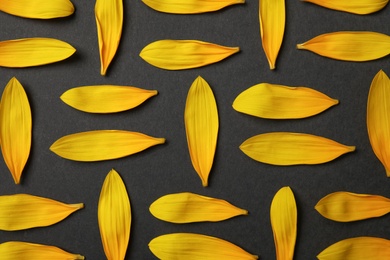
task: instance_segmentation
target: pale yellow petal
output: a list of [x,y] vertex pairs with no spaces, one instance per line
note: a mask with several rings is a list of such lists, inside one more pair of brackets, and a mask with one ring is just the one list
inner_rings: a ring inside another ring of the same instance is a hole
[[131,213],[130,202],[125,185],[117,172],[113,168],[108,174],[103,184],[98,205],[98,220],[102,243],[103,245],[104,251],[108,260],[123,260],[125,257],[130,236],[131,218]]
[[193,83],[189,90],[187,97],[184,115],[185,127],[189,152],[192,164],[202,181],[203,186],[208,186],[208,177],[212,167],[217,143],[219,124],[218,111],[215,99],[212,90],[207,82],[203,78],[199,76]]
[[304,2],[308,2],[312,3],[331,9],[357,14],[363,15],[372,13],[376,12],[380,10],[386,6],[389,0],[351,0],[347,1],[343,0],[303,0]]
[[156,67],[169,70],[178,70],[194,68],[208,65],[222,60],[239,51],[239,47],[228,47],[206,42],[194,40],[160,40],[147,45],[140,53],[141,58],[150,64]]

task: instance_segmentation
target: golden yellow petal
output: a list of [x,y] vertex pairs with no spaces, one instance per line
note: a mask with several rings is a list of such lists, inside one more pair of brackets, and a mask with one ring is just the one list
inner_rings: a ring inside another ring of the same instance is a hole
[[118,173],[113,168],[107,175],[103,184],[98,205],[98,222],[104,251],[108,260],[123,260],[125,257],[128,245],[130,235],[131,217],[131,211],[129,198],[124,184]]
[[111,62],[115,55],[119,45],[122,32],[123,22],[123,0],[96,0],[95,9],[95,16],[97,25],[98,39],[99,48],[101,65],[101,75],[105,75],[108,68]]
[[187,96],[184,117],[186,133],[189,152],[192,164],[202,181],[203,186],[208,186],[208,177],[212,167],[217,143],[219,123],[217,105],[212,91],[209,85],[202,77],[198,76],[190,88]]
[[311,51],[319,55],[337,60],[352,61],[366,61],[378,59],[387,55],[390,53],[390,36],[380,33],[365,31],[341,31],[339,32],[327,33],[318,36],[304,43],[297,45],[297,48]]
[[193,14],[209,12],[216,11],[228,6],[236,4],[240,4],[245,3],[245,0],[210,0],[206,1],[198,0],[142,0],[144,3],[153,9],[161,12],[179,14]]
[[326,95],[313,89],[302,87],[292,87],[265,83],[261,83],[251,87],[239,94],[233,103],[233,107],[236,111],[259,117],[273,119],[291,119],[304,118],[318,114],[332,106],[338,104],[338,100],[332,99]]
[[276,260],[292,260],[294,255],[294,251],[297,234],[297,209],[295,200],[294,195],[290,187],[283,187],[276,193],[271,203],[270,216],[274,239],[276,251]]
[[85,259],[83,255],[69,253],[57,247],[53,246],[24,242],[14,241],[4,242],[5,243],[0,244],[0,254],[2,260],[45,260],[51,259],[60,260],[80,260]]
[[376,12],[380,10],[386,6],[389,0],[352,0],[348,1],[340,0],[303,0],[304,2],[308,2],[312,3],[331,9],[357,14],[363,15],[372,13]]
[[214,222],[228,219],[240,215],[247,215],[248,211],[237,207],[224,200],[200,195],[188,192],[181,192],[183,193],[169,194],[161,197],[152,203],[149,209],[153,216],[162,220],[174,223],[186,223],[208,221]]
[[205,260],[213,260],[217,259],[230,260],[249,260],[258,259],[258,257],[247,252],[241,248],[227,241],[214,237],[199,234],[187,233],[174,233],[160,236],[153,239],[149,244],[149,248],[155,256],[161,259],[175,259],[198,260],[200,259]]
[[42,227],[51,225],[61,221],[74,212],[84,207],[83,203],[73,204],[65,204],[61,202],[46,198],[25,194],[15,194],[13,195],[4,195],[0,196],[0,229],[10,231],[27,229],[37,227]]
[[283,40],[285,25],[285,0],[259,0],[259,11],[260,33],[263,48],[269,63],[270,69],[275,69],[276,65],[276,60]]
[[82,111],[92,113],[111,113],[123,111],[136,107],[151,97],[157,95],[157,90],[147,90],[129,86],[101,85],[97,86],[86,86],[78,87],[68,90],[60,96],[61,100],[70,106]]
[[359,194],[347,192],[336,192],[328,195],[323,198],[316,204],[315,209],[324,217],[335,221],[346,222],[354,221],[382,216],[390,212],[390,199],[381,196],[375,195],[363,194]]
[[50,148],[51,151],[64,158],[77,161],[97,161],[115,159],[123,157],[140,152],[152,146],[164,143],[165,139],[148,136],[142,133],[118,130],[96,130],[94,131],[90,131],[77,133],[65,136],[57,140]]
[[239,51],[239,47],[228,47],[206,42],[194,40],[160,40],[147,45],[140,53],[140,57],[150,64],[156,67],[169,70],[178,70],[194,68],[208,65],[222,60]]
[[330,246],[321,252],[317,257],[320,260],[386,260],[390,259],[390,240],[380,238],[372,237],[354,237],[356,238],[351,238],[340,241]]
[[32,134],[32,120],[31,111],[27,95],[23,87],[18,80],[14,76],[9,82],[5,88],[2,95],[0,105],[0,131],[1,149],[4,160],[13,177],[16,184],[20,183],[22,172],[27,162],[30,153]]
[[308,134],[284,132],[274,132],[272,133],[266,133],[251,137],[241,144],[240,149],[248,156],[257,161],[275,165],[286,165],[309,164],[318,164],[328,162],[340,156],[345,153],[351,152],[355,150],[355,146],[347,146],[326,138]]
[[381,70],[376,75],[371,84],[367,104],[367,124],[368,134],[372,149],[385,168],[388,177],[390,177],[390,149],[389,145],[390,139],[390,117],[389,113],[390,109],[390,80],[386,74]]
[[48,19],[64,17],[71,15],[74,11],[74,7],[71,1],[67,0],[8,0],[4,1],[0,1],[0,10],[7,13],[17,16],[28,18],[44,19]]
[[49,64],[63,60],[71,56],[76,51],[70,44],[56,39],[48,38],[25,38],[23,39],[9,40],[0,42],[0,66],[7,67],[15,67],[15,68],[36,66]]

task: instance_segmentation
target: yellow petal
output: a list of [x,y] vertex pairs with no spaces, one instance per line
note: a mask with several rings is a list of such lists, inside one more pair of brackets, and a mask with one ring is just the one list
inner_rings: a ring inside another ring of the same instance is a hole
[[259,0],[259,12],[260,32],[262,44],[265,53],[269,63],[270,69],[275,69],[276,60],[283,40],[285,25],[285,0]]
[[57,247],[53,246],[24,242],[14,241],[4,242],[5,243],[0,244],[0,254],[2,260],[45,260],[49,259],[64,260],[78,260],[85,259],[83,255],[69,253]]
[[375,195],[363,194],[359,194],[347,192],[336,192],[328,195],[321,199],[317,204],[315,208],[320,214],[326,218],[336,221],[345,222],[353,221],[371,218],[378,217],[382,216],[390,212],[390,199],[381,196]]
[[387,5],[388,0],[352,0],[348,1],[340,0],[303,0],[304,2],[308,2],[312,3],[331,9],[357,14],[363,15],[368,14],[379,11]]
[[254,116],[273,119],[290,119],[303,118],[318,114],[332,106],[338,104],[338,100],[332,99],[322,93],[310,88],[302,87],[290,87],[281,85],[277,85],[265,83],[262,83],[251,87],[238,95],[233,104],[233,108],[237,111]]
[[37,227],[42,227],[51,225],[61,221],[74,212],[84,207],[83,203],[73,204],[65,204],[51,199],[25,194],[15,194],[13,195],[4,195],[0,196],[0,229],[10,231],[27,229]]
[[294,195],[290,187],[283,187],[276,193],[271,203],[270,216],[274,239],[276,251],[276,260],[292,260],[293,258],[295,245],[297,234],[297,209],[295,200]]
[[300,133],[278,132],[271,133],[266,133],[251,137],[241,144],[240,149],[248,156],[255,160],[265,163],[276,165],[318,164],[323,163],[333,160],[345,153],[351,152],[355,150],[355,146],[346,146],[329,139],[323,137]]
[[141,58],[150,64],[156,67],[169,70],[178,70],[194,68],[203,66],[218,62],[226,58],[239,51],[239,47],[227,47],[211,43],[194,40],[160,40],[147,45],[140,53]]
[[108,174],[103,184],[98,205],[98,222],[104,251],[108,260],[123,260],[125,257],[128,245],[130,235],[131,217],[130,201],[124,184],[118,173],[113,168]]
[[321,252],[317,257],[320,260],[386,260],[390,259],[390,240],[380,238],[372,237],[354,237],[356,238],[351,238],[340,241],[330,246]]
[[142,133],[118,130],[94,130],[96,131],[81,132],[65,136],[57,140],[50,148],[51,151],[64,158],[77,161],[97,161],[115,159],[123,157],[140,152],[152,146],[164,143],[165,139],[148,136]]
[[7,13],[17,16],[28,18],[44,19],[48,19],[64,17],[71,15],[74,11],[74,7],[71,1],[67,0],[8,0],[4,1],[0,1],[0,10]]
[[19,184],[22,172],[27,162],[30,153],[32,134],[32,119],[30,105],[25,91],[20,83],[16,78],[12,78],[4,89],[1,100],[0,107],[0,131],[1,149],[4,160],[11,173],[16,184]]
[[379,33],[366,31],[342,31],[330,33],[320,35],[304,43],[297,45],[297,48],[311,51],[319,55],[337,60],[354,61],[366,61],[378,59],[387,55],[390,53],[390,37],[387,35]]
[[0,66],[7,67],[16,67],[14,68],[37,66],[57,62],[65,59],[71,56],[76,50],[72,46],[65,42],[56,39],[48,38],[26,38],[22,39],[10,40],[0,42]]
[[390,118],[389,114],[390,108],[390,79],[382,70],[377,73],[372,82],[370,88],[367,105],[367,124],[368,134],[372,149],[385,168],[388,177],[390,177],[390,149],[389,145],[390,139]]
[[228,219],[240,215],[247,215],[249,211],[237,207],[224,200],[203,196],[188,192],[184,192],[182,193],[170,194],[159,198],[151,204],[150,211],[156,218],[173,223],[186,223],[208,221],[214,222]]
[[101,65],[101,75],[105,75],[109,65],[114,57],[119,45],[120,40],[122,32],[123,22],[123,4],[122,0],[96,0],[95,9],[95,16],[97,25],[98,39],[99,48]]
[[211,0],[207,1],[197,0],[142,0],[144,3],[153,9],[161,12],[179,14],[193,14],[209,12],[216,11],[228,6],[235,4],[240,4],[245,3],[245,0]]
[[208,186],[208,177],[212,167],[217,143],[219,123],[217,105],[212,91],[209,85],[202,77],[198,76],[190,88],[187,97],[184,116],[187,141],[192,164],[202,181],[203,186]]
[[81,111],[93,113],[111,113],[123,111],[136,107],[151,97],[157,95],[157,90],[147,90],[129,86],[99,85],[101,86],[86,86],[74,88],[67,91],[61,95],[61,99],[67,104]]
[[250,254],[239,247],[227,241],[214,237],[204,235],[189,233],[174,233],[160,236],[155,238],[149,243],[149,247],[153,254],[160,259],[175,259],[198,260],[200,259],[205,260],[213,260],[217,259],[230,260],[243,260],[247,259],[249,260],[258,259],[258,257]]

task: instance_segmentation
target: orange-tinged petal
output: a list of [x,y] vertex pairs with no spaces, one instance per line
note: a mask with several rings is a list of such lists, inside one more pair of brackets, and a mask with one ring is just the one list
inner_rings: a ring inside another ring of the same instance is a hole
[[303,0],[303,1],[312,3],[331,9],[357,14],[363,15],[372,13],[376,12],[380,10],[386,6],[389,0],[352,0],[348,1],[340,0]]
[[203,186],[208,186],[208,177],[212,167],[217,143],[219,123],[217,105],[212,90],[207,82],[201,77],[199,75],[190,88],[187,97],[184,116],[185,126],[188,146],[192,164],[202,181]]

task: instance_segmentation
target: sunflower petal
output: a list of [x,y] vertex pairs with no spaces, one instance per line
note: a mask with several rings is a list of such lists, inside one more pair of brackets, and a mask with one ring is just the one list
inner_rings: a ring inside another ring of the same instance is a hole
[[246,259],[249,260],[258,259],[258,257],[250,254],[239,247],[227,241],[214,237],[199,234],[187,233],[174,233],[160,236],[155,238],[149,243],[149,247],[153,254],[160,259],[179,259],[194,260],[198,259],[207,260],[221,259],[228,260],[242,260]]
[[390,141],[390,118],[389,114],[390,108],[390,80],[386,74],[381,70],[376,75],[371,84],[367,104],[367,124],[368,134],[372,149],[385,168],[388,177],[390,177],[390,148],[388,145]]
[[275,165],[286,165],[309,164],[318,164],[328,162],[340,156],[345,153],[351,152],[355,150],[355,146],[346,146],[329,139],[323,137],[300,133],[278,132],[266,133],[251,137],[241,144],[240,149],[248,156],[257,161]]
[[208,186],[208,177],[212,167],[217,143],[219,123],[217,105],[212,91],[209,85],[202,77],[198,76],[190,88],[187,97],[184,116],[185,126],[188,146],[192,164],[202,181],[203,186]]
[[123,22],[123,0],[96,0],[95,9],[95,16],[97,25],[98,39],[99,49],[100,53],[101,69],[101,75],[105,75],[108,68],[117,51],[119,44],[122,32]]
[[124,157],[144,150],[152,146],[164,143],[166,139],[152,137],[141,133],[118,130],[94,130],[96,131],[81,132],[65,136],[57,140],[50,148],[51,151],[64,158],[77,161],[97,161],[114,159]]
[[365,31],[339,31],[341,32],[326,33],[318,36],[304,43],[297,45],[297,48],[311,51],[319,55],[337,60],[352,61],[367,61],[382,58],[390,53],[390,36],[380,33]]
[[233,108],[237,111],[254,116],[273,119],[290,119],[303,118],[318,114],[332,106],[338,104],[338,100],[332,99],[324,94],[312,89],[304,87],[290,87],[281,85],[277,85],[265,83],[261,83],[251,87],[238,95],[233,104]]
[[103,184],[98,205],[98,222],[103,246],[107,259],[124,259],[126,254],[130,235],[131,217],[131,211],[129,198],[124,184],[118,173],[113,168],[108,174]]
[[239,47],[227,47],[206,42],[194,40],[160,40],[147,45],[140,53],[140,57],[150,64],[156,67],[168,70],[180,70],[194,68],[203,66],[218,62],[226,58],[239,51]]
[[348,1],[338,0],[303,0],[304,2],[308,2],[322,6],[331,9],[362,15],[373,13],[378,11],[384,8],[387,4],[389,0],[352,0]]

